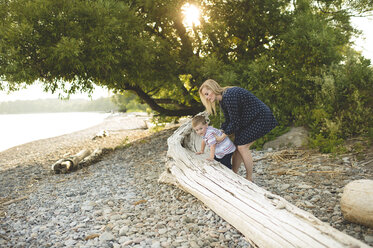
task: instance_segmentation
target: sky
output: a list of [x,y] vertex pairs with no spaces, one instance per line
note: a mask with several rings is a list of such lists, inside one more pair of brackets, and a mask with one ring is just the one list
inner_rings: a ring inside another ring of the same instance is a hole
[[[360,29],[363,33],[361,37],[355,41],[356,46],[355,47],[356,50],[361,52],[366,58],[371,59],[373,64],[373,17],[368,17],[360,18],[356,17],[351,19],[353,24],[357,29]],[[58,98],[58,94],[54,94],[43,92],[41,86],[37,84],[30,86],[26,89],[15,92],[8,94],[6,92],[0,91],[0,102],[8,101],[23,100],[30,100],[50,98]],[[108,91],[102,88],[97,87],[94,91],[91,98],[89,97],[87,93],[83,94],[76,94],[69,97],[73,99],[81,98],[89,100],[90,99],[97,99],[101,97],[108,97],[109,95]]]
[[[18,91],[12,92],[9,94],[3,91],[0,91],[0,102],[14,101],[19,100],[28,100],[45,99],[50,98],[57,99],[58,97],[58,93],[53,94],[51,93],[44,92],[40,84],[35,84],[30,86],[25,89]],[[70,99],[79,99],[94,100],[103,97],[108,97],[109,95],[108,91],[100,87],[96,87],[94,91],[91,96],[90,98],[87,93],[83,93],[75,94],[70,96]]]
[[352,22],[355,27],[356,28],[362,31],[363,33],[360,38],[355,41],[356,46],[355,47],[356,51],[361,51],[364,57],[371,59],[371,60],[373,64],[373,16],[368,17],[360,18],[362,17],[356,17],[352,18]]

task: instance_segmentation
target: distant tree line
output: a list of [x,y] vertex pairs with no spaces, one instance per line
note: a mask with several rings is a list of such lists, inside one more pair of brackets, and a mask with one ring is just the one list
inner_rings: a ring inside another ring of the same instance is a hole
[[64,112],[107,112],[111,111],[128,112],[142,112],[149,111],[148,105],[141,103],[139,98],[134,94],[130,92],[127,92],[123,94],[118,94],[105,98],[100,98],[95,100],[73,99],[68,100],[54,99],[23,100],[0,102],[0,114],[10,114],[33,113],[41,113]]
[[101,112],[116,111],[120,108],[112,102],[110,98],[100,98],[96,100],[72,99],[68,100],[52,99],[26,100],[21,100],[5,102],[0,102],[0,114],[12,114],[31,113],[72,112],[91,112],[89,111]]

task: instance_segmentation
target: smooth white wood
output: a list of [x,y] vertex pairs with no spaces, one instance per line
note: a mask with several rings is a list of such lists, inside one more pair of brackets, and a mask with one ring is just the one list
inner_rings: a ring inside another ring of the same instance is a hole
[[364,243],[333,228],[328,224],[322,222],[309,213],[294,206],[281,197],[273,194],[248,181],[217,162],[211,162],[206,160],[207,155],[198,155],[194,153],[200,149],[201,138],[195,134],[191,126],[191,119],[179,127],[168,140],[168,155],[167,169],[159,180],[161,182],[170,183],[179,187],[195,196],[216,213],[240,231],[254,246],[263,247],[330,247],[334,248],[341,247],[369,247]]

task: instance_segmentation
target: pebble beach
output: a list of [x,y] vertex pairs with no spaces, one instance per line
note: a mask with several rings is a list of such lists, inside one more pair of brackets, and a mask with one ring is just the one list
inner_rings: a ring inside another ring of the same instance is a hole
[[[9,149],[0,153],[0,247],[252,247],[246,238],[232,226],[209,209],[194,196],[171,185],[158,183],[159,176],[165,169],[167,146],[167,140],[178,126],[172,126],[158,132],[153,132],[146,128],[144,116],[113,116],[100,125],[74,133],[48,139],[33,142]],[[253,151],[254,161],[254,182],[269,191],[283,197],[293,204],[313,214],[321,220],[371,246],[373,245],[373,229],[344,220],[339,207],[339,201],[344,187],[348,182],[359,179],[373,179],[373,163],[355,163],[353,157],[333,158],[310,151],[284,151]],[[104,149],[104,155],[96,162],[77,171],[66,174],[54,174],[50,168],[53,163],[62,157],[74,154],[83,149],[94,149],[98,147]],[[108,130],[109,136],[96,139],[92,139],[99,130]],[[239,174],[246,174],[242,165]]]

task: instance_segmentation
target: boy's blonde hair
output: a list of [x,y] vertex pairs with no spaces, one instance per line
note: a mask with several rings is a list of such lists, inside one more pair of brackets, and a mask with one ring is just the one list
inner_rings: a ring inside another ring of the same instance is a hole
[[209,102],[211,101],[206,100],[205,96],[202,94],[202,90],[205,88],[210,90],[216,95],[223,95],[223,94],[226,89],[231,87],[232,86],[222,87],[214,80],[212,79],[208,79],[200,86],[199,91],[200,98],[208,113],[211,114],[216,114],[216,101],[213,103]]
[[197,115],[193,117],[192,120],[192,126],[193,128],[200,124],[203,124],[204,125],[208,123],[205,117],[206,116],[201,115]]

